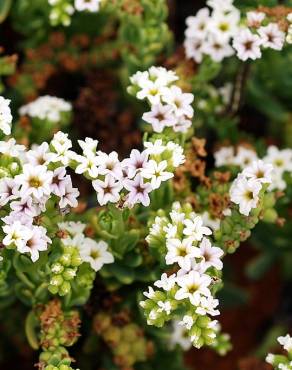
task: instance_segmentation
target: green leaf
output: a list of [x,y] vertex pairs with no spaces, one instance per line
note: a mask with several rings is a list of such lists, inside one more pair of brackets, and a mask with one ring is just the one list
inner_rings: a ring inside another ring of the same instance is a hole
[[0,0],[0,23],[2,23],[6,18],[10,10],[12,4],[12,0]]
[[39,348],[39,344],[37,336],[37,330],[36,330],[39,325],[39,322],[35,315],[34,311],[32,309],[28,314],[25,321],[25,331],[27,339],[31,347],[35,350],[36,350]]

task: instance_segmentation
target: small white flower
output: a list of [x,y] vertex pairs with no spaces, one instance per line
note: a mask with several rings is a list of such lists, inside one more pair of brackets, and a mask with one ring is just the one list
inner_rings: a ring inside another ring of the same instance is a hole
[[76,10],[78,11],[82,11],[97,12],[99,9],[100,4],[100,0],[75,0],[74,5]]
[[185,32],[185,36],[189,39],[190,38],[197,38],[204,39],[206,35],[207,29],[208,24],[210,20],[210,13],[209,9],[205,7],[201,9],[197,12],[196,16],[189,16],[186,20],[187,28]]
[[9,108],[10,100],[8,99],[6,99],[2,96],[0,96],[0,129],[5,135],[9,135],[11,134],[11,130],[12,118],[10,107]]
[[174,176],[175,175],[171,172],[166,171],[167,165],[168,167],[167,161],[162,161],[158,163],[154,160],[150,160],[146,166],[141,172],[141,176],[146,179],[150,180],[150,183],[153,190],[159,188],[161,184],[161,182],[167,181],[168,180]]
[[206,211],[200,216],[202,217],[203,223],[205,226],[209,227],[214,231],[219,229],[220,227],[220,223],[221,223],[220,219],[214,217],[207,211]]
[[193,305],[198,306],[201,300],[201,296],[205,296],[207,297],[211,295],[209,288],[208,288],[211,283],[211,278],[207,275],[201,275],[196,271],[190,271],[187,275],[181,276],[177,278],[177,283],[180,287],[175,296],[176,300],[189,299]]
[[7,178],[4,178],[0,179],[0,206],[3,206],[12,200],[18,198],[19,194],[19,187],[20,186],[15,183],[14,179],[6,177]]
[[51,188],[51,192],[56,195],[60,197],[65,195],[67,185],[71,184],[71,179],[69,175],[66,175],[66,170],[64,167],[60,167],[56,169],[55,169],[52,176]]
[[48,171],[46,166],[40,165],[34,166],[30,164],[25,164],[23,167],[23,173],[15,177],[15,183],[20,186],[20,192],[26,196],[30,195],[36,198],[36,199],[40,199],[44,196],[49,196],[51,192],[51,186],[53,174],[52,171]]
[[45,228],[41,226],[32,226],[32,228],[30,231],[30,235],[25,244],[18,246],[17,250],[21,253],[30,253],[32,262],[36,262],[39,258],[39,252],[47,250],[47,243],[51,243],[51,239],[47,237]]
[[147,98],[149,102],[151,105],[160,103],[161,100],[162,90],[165,87],[159,83],[159,80],[152,81],[150,80],[146,80],[141,88],[141,89],[137,94],[137,98],[141,100],[143,100]]
[[90,156],[87,152],[88,156],[83,156],[79,155],[76,159],[78,163],[77,167],[76,167],[75,171],[77,174],[81,174],[85,173],[86,174],[92,179],[93,179],[97,178],[100,173],[99,166],[100,161],[98,157],[92,153]]
[[250,165],[250,164],[258,159],[256,152],[253,150],[241,146],[237,148],[237,153],[234,159],[234,164],[238,165],[239,166],[243,169],[248,165]]
[[258,32],[261,38],[262,45],[266,48],[270,48],[276,50],[281,50],[283,47],[285,40],[285,32],[281,31],[277,23],[270,23],[266,26],[262,27],[259,28]]
[[188,315],[184,315],[183,320],[179,322],[179,326],[180,325],[184,326],[187,330],[190,330],[192,327],[194,323],[194,321],[192,317],[193,316]]
[[127,169],[127,177],[131,179],[132,178],[143,169],[145,168],[148,163],[148,155],[146,151],[140,152],[136,149],[133,149],[130,154],[130,157],[123,160],[122,163],[122,167],[123,169]]
[[77,199],[80,193],[79,192],[77,188],[73,188],[71,181],[68,181],[65,185],[65,192],[60,199],[59,203],[59,207],[62,209],[64,209],[69,206],[70,207],[74,208],[77,207],[78,203]]
[[234,53],[234,49],[225,40],[218,35],[210,35],[204,45],[203,49],[204,53],[210,56],[213,61],[217,62],[221,62],[224,58],[232,56]]
[[218,167],[223,166],[227,165],[226,166],[234,164],[234,148],[230,146],[231,147],[222,147],[217,151],[214,153],[215,161],[215,166]]
[[114,262],[114,258],[112,254],[108,250],[108,245],[105,241],[101,241],[97,242],[95,240],[88,238],[84,238],[84,244],[81,245],[80,250],[80,256],[83,261],[89,263],[93,270],[98,271],[102,268],[104,264],[110,264]]
[[267,155],[263,158],[263,162],[272,164],[275,172],[278,173],[282,174],[286,171],[292,171],[292,150],[290,149],[279,150],[276,146],[270,146],[267,151]]
[[167,143],[166,149],[172,152],[172,163],[174,167],[178,167],[179,166],[185,162],[185,157],[183,153],[183,148],[179,145],[171,141]]
[[233,46],[237,53],[238,58],[244,61],[250,59],[254,60],[260,58],[261,56],[261,48],[260,50],[261,42],[261,38],[257,35],[252,33],[249,29],[245,28],[244,28],[235,36],[233,42]]
[[257,207],[259,199],[259,193],[262,187],[261,181],[253,179],[248,179],[240,174],[235,180],[232,185],[230,191],[230,198],[232,202],[239,205],[239,210],[242,215],[248,216],[253,208]]
[[185,351],[189,350],[192,346],[191,340],[190,339],[187,334],[187,329],[181,325],[179,321],[174,321],[173,326],[173,331],[170,340],[170,348],[174,348],[178,345]]
[[265,13],[257,11],[250,11],[248,12],[247,13],[247,23],[249,27],[253,27],[256,28],[260,27],[262,23],[266,16]]
[[285,336],[281,336],[278,338],[278,342],[282,345],[284,349],[288,352],[292,351],[292,337],[288,334]]
[[165,149],[166,147],[162,144],[162,140],[160,139],[158,139],[154,141],[156,142],[144,142],[144,146],[146,149],[146,153],[150,155],[158,155],[162,153]]
[[167,316],[168,315],[171,313],[172,309],[171,302],[169,301],[164,301],[166,302],[160,301],[158,301],[157,304],[159,307],[158,312],[166,312]]
[[250,166],[249,166],[243,170],[242,174],[248,178],[258,179],[261,183],[271,183],[272,181],[272,177],[273,167],[271,164],[267,164],[265,163],[261,160],[257,160],[257,161],[252,162]]
[[187,271],[191,270],[191,261],[195,258],[201,256],[199,248],[192,245],[192,241],[188,239],[178,240],[180,239],[169,239],[167,242],[167,249],[168,251],[165,257],[166,264],[170,265],[176,263],[183,269]]
[[67,221],[69,222],[64,222],[58,223],[58,226],[61,230],[65,230],[69,232],[72,237],[73,237],[84,232],[86,226],[87,225],[79,221],[76,222],[72,221]]
[[172,106],[176,115],[176,116],[180,117],[181,116],[185,116],[189,118],[193,118],[194,111],[191,105],[192,101],[193,103],[194,98],[193,94],[189,93],[183,93],[181,89],[174,85],[169,88],[164,88],[163,91],[162,100],[166,103]]
[[223,264],[221,260],[222,257],[224,253],[222,249],[217,247],[212,246],[211,242],[207,238],[203,238],[199,246],[200,250],[201,258],[202,256],[203,260],[201,263],[206,270],[210,267],[214,267],[218,270],[220,270],[223,268]]
[[120,197],[120,192],[123,186],[122,183],[110,174],[107,174],[104,179],[105,180],[100,180],[98,179],[93,181],[92,184],[97,193],[97,199],[100,205],[104,205],[108,203],[109,202],[115,203],[119,201]]
[[25,152],[25,146],[16,144],[16,140],[13,138],[10,139],[6,141],[0,141],[0,153],[4,154],[5,155],[13,157],[20,158],[22,157],[24,152]]
[[20,221],[16,221],[11,224],[7,224],[2,227],[4,232],[6,235],[3,240],[3,244],[6,246],[14,245],[18,248],[22,247],[31,236],[31,232],[29,227],[22,225]]
[[198,65],[202,62],[204,54],[203,47],[204,49],[204,40],[203,40],[199,37],[191,37],[193,38],[188,38],[184,41],[184,45],[186,56],[189,59],[193,59]]
[[47,153],[48,155],[49,146],[47,142],[43,142],[41,145],[33,145],[31,150],[29,150],[26,154],[26,159],[28,163],[34,166],[40,165],[44,165],[46,163]]
[[175,274],[171,275],[172,276],[167,276],[166,272],[165,274],[164,272],[161,276],[160,280],[157,280],[154,284],[156,287],[161,288],[166,291],[170,291],[174,286],[176,282],[176,278]]
[[201,216],[197,215],[193,215],[191,219],[188,219],[184,220],[184,223],[185,227],[183,230],[183,234],[187,236],[192,240],[194,241],[198,241],[202,240],[203,236],[206,235],[210,235],[213,233],[212,232],[209,227],[203,226],[203,221]]
[[199,305],[196,309],[196,313],[203,316],[209,314],[207,315],[215,316],[220,314],[219,310],[216,310],[219,304],[219,302],[216,298],[215,300],[211,295],[207,297],[203,296],[201,297]]
[[55,97],[46,95],[39,97],[34,101],[23,106],[19,110],[19,115],[27,115],[33,118],[38,118],[43,120],[46,119],[52,122],[59,122],[61,119],[61,114],[65,112],[70,112],[72,109],[72,105],[64,100],[60,98]]
[[103,175],[107,175],[109,174],[116,178],[117,179],[121,179],[123,176],[122,168],[121,163],[118,158],[118,153],[114,151],[109,154],[107,154],[103,152],[98,152],[98,158],[97,160],[99,165],[98,169],[99,173]]
[[135,205],[136,203],[140,203],[146,207],[150,205],[150,199],[149,194],[152,190],[150,183],[144,183],[144,181],[140,174],[137,174],[133,180],[127,179],[124,182],[124,186],[129,192],[127,195],[126,204],[131,207]]
[[238,23],[240,18],[240,14],[238,10],[234,8],[230,8],[228,13],[225,13],[220,10],[220,11],[213,12],[211,19],[208,25],[210,31],[215,37],[223,42],[228,43],[230,38],[234,36],[238,31]]
[[150,112],[147,112],[143,114],[142,119],[148,123],[152,125],[154,133],[155,132],[161,133],[165,127],[169,127],[173,126],[177,122],[177,118],[175,116],[173,111],[173,107],[169,105],[163,105],[160,103],[158,104],[152,105],[151,110]]

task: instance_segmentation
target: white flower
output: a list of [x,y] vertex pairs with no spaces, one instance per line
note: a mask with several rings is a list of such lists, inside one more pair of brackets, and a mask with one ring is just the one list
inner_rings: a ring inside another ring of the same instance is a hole
[[207,5],[214,9],[215,11],[226,12],[232,11],[234,8],[233,4],[233,0],[208,0],[207,3]]
[[78,11],[82,11],[97,12],[99,9],[100,4],[100,0],[75,0],[74,5],[76,10]]
[[251,11],[247,12],[247,23],[249,27],[253,27],[256,28],[260,27],[260,26],[265,18],[266,17],[265,13],[257,11]]
[[65,195],[67,185],[71,184],[71,179],[69,175],[66,175],[66,170],[64,167],[60,167],[56,169],[55,169],[52,176],[51,188],[51,192],[56,195],[60,197]]
[[254,60],[260,58],[261,56],[261,48],[260,50],[261,42],[261,38],[257,35],[252,33],[249,29],[245,28],[244,28],[235,36],[233,42],[233,46],[237,53],[238,58],[244,61],[250,59]]
[[32,218],[40,214],[40,209],[33,203],[33,199],[29,196],[25,197],[23,197],[19,200],[10,202],[10,207],[12,211],[10,215],[16,216],[14,215],[21,213],[22,213],[26,215],[31,218]]
[[193,94],[189,93],[183,93],[181,89],[174,85],[168,88],[164,88],[163,91],[162,100],[173,107],[175,113],[178,117],[183,116],[187,116],[188,118],[192,118],[194,113],[194,111],[191,105],[192,101],[193,103],[194,98]]
[[263,158],[263,162],[272,164],[275,172],[278,173],[282,174],[286,171],[292,171],[292,151],[291,149],[287,149],[281,150],[274,146],[270,146],[267,151],[267,155]]
[[45,228],[41,226],[32,226],[32,229],[28,231],[30,231],[30,235],[25,244],[18,246],[17,250],[21,253],[30,253],[32,262],[36,262],[39,258],[39,251],[43,251],[47,250],[47,243],[51,243],[51,239],[47,237]]
[[155,293],[154,289],[150,286],[148,288],[148,293],[147,291],[143,292],[143,295],[147,296],[145,297],[149,299],[150,299],[154,298],[155,294]]
[[251,210],[252,209],[257,207],[259,199],[259,193],[262,187],[261,181],[253,179],[248,179],[240,174],[235,180],[232,185],[230,189],[230,198],[232,202],[239,205],[239,210],[242,215],[248,216]]
[[119,201],[120,197],[120,192],[123,187],[122,183],[110,174],[107,174],[104,179],[105,180],[100,180],[98,179],[93,181],[92,184],[97,193],[97,199],[100,205],[104,205],[108,203],[109,202],[115,203]]
[[241,146],[237,148],[237,153],[234,159],[234,163],[244,169],[246,166],[251,164],[252,162],[257,160],[258,158],[256,152],[253,150]]
[[203,223],[205,226],[209,227],[214,231],[219,229],[220,227],[220,223],[221,223],[220,219],[214,217],[207,211],[206,211],[200,216],[202,217]]
[[151,111],[143,114],[142,119],[148,123],[152,125],[154,131],[160,133],[162,132],[165,127],[170,127],[174,125],[176,123],[177,119],[174,114],[173,109],[173,107],[169,105],[162,105],[160,102],[159,104],[155,104],[151,106]]
[[80,256],[83,261],[89,263],[93,270],[98,271],[102,268],[104,264],[110,264],[114,262],[114,258],[112,254],[108,250],[108,245],[105,241],[101,241],[97,242],[94,240],[89,238],[85,238],[84,243],[80,248]]
[[162,153],[165,149],[166,147],[162,144],[162,140],[160,139],[158,139],[154,141],[156,142],[144,142],[144,146],[146,149],[146,153],[150,155],[158,155]]
[[58,227],[62,230],[65,230],[69,232],[71,236],[73,236],[74,238],[75,235],[82,234],[85,229],[86,226],[87,225],[79,221],[76,222],[72,221],[67,221],[69,222],[64,222],[58,223]]
[[178,80],[178,77],[175,72],[171,70],[167,70],[166,68],[159,66],[160,67],[153,66],[151,67],[150,67],[148,71],[149,75],[149,79],[152,81],[157,81],[157,83],[161,86],[166,86]]
[[221,10],[213,12],[211,19],[208,25],[209,31],[213,34],[219,39],[220,39],[222,43],[225,42],[227,43],[231,37],[232,37],[237,33],[238,29],[238,24],[240,17],[239,11],[235,7],[229,9],[229,13],[225,13]]
[[180,239],[169,239],[167,242],[167,249],[168,251],[165,257],[166,264],[170,265],[176,263],[183,269],[187,271],[191,270],[191,261],[195,258],[200,256],[200,249],[192,245],[192,241],[188,239],[178,240]]
[[83,151],[83,155],[91,157],[92,155],[96,155],[97,146],[98,144],[98,140],[95,140],[91,138],[86,137],[84,141],[82,140],[78,140],[78,144],[79,144]]
[[215,166],[218,167],[228,165],[226,166],[234,164],[234,148],[230,146],[231,147],[222,147],[217,151],[214,153],[215,161]]
[[10,100],[8,99],[6,99],[2,96],[0,96],[0,129],[5,135],[9,135],[11,134],[11,130],[12,118],[10,107],[9,108]]
[[128,178],[132,178],[139,172],[144,168],[145,168],[148,162],[148,155],[146,151],[140,152],[136,149],[133,149],[130,154],[130,157],[123,160],[122,163],[122,167],[123,169],[127,168],[127,174]]
[[273,363],[275,359],[275,355],[274,355],[270,353],[266,356],[266,357],[265,361],[270,364],[274,364]]
[[15,177],[15,183],[20,186],[20,192],[26,196],[30,195],[34,197],[39,200],[44,196],[49,196],[51,192],[51,188],[52,178],[53,174],[52,171],[48,171],[46,166],[40,165],[34,166],[30,164],[25,164],[23,167],[23,173]]
[[224,58],[232,56],[234,53],[234,49],[225,40],[218,35],[210,35],[204,45],[203,49],[204,53],[210,56],[213,61],[217,62],[221,62]]
[[211,294],[208,288],[211,283],[211,278],[207,275],[201,275],[196,271],[191,271],[187,274],[177,278],[177,283],[180,287],[180,288],[175,295],[175,299],[180,300],[185,299],[189,299],[193,305],[198,306],[200,302],[202,295],[207,297]]
[[14,179],[6,177],[7,178],[4,178],[0,179],[0,206],[3,206],[12,200],[18,198],[19,194],[19,186],[15,183]]
[[221,260],[222,257],[224,253],[222,249],[217,247],[212,246],[211,242],[207,238],[203,238],[199,246],[200,250],[200,254],[203,259],[204,260],[200,263],[202,264],[204,269],[206,270],[210,267],[214,267],[218,270],[220,270],[223,268],[223,264]]
[[251,165],[244,169],[242,173],[245,177],[250,178],[257,179],[262,183],[272,183],[272,179],[273,165],[264,163],[262,160],[258,160],[253,162],[252,161]]
[[166,181],[173,177],[174,175],[173,173],[166,171],[167,165],[168,167],[167,161],[162,161],[158,163],[154,160],[150,160],[144,169],[142,169],[141,174],[142,177],[147,179],[150,180],[150,183],[153,190],[159,188],[161,184],[161,182]]
[[68,134],[58,131],[54,136],[51,142],[51,145],[55,152],[50,152],[46,157],[48,162],[60,162],[64,165],[67,166],[71,157],[71,153],[73,153],[69,150],[72,146],[72,143],[70,139],[68,139]]
[[199,305],[196,309],[196,313],[203,316],[209,314],[207,315],[215,316],[220,314],[219,310],[216,310],[219,304],[219,302],[218,300],[213,298],[213,296],[207,296],[209,297],[201,296],[201,297]]
[[169,276],[168,277],[166,273],[163,273],[161,276],[160,280],[157,280],[154,284],[156,287],[161,288],[166,291],[170,291],[174,286],[176,282],[176,278],[175,274],[173,274]]
[[121,179],[123,176],[122,168],[121,163],[118,158],[118,153],[114,151],[109,154],[100,151],[99,153],[98,151],[98,161],[99,165],[98,170],[100,174],[105,175],[109,174],[116,178],[117,179]]
[[144,82],[143,86],[141,86],[141,90],[137,93],[137,98],[141,100],[144,100],[146,97],[151,105],[156,104],[158,104],[161,100],[162,90],[165,86],[160,84],[158,79],[154,81],[148,80]]
[[19,115],[27,115],[33,118],[38,118],[43,120],[46,119],[53,122],[57,122],[61,120],[61,114],[65,112],[70,112],[72,109],[72,105],[64,100],[60,98],[55,97],[46,95],[39,97],[34,101],[23,106],[19,110]]
[[160,301],[158,301],[157,304],[159,306],[159,310],[158,308],[157,312],[161,312],[165,311],[168,316],[171,313],[172,309],[171,302],[169,301],[164,301],[166,302]]
[[13,157],[18,157],[16,158],[22,157],[23,154],[25,150],[25,146],[16,144],[16,140],[13,138],[10,139],[6,141],[0,141],[0,153],[4,154],[5,155]]
[[65,185],[65,192],[60,199],[59,203],[59,207],[62,209],[64,209],[68,206],[73,208],[77,207],[78,203],[77,199],[80,193],[79,192],[77,188],[73,188],[71,181],[67,181]]
[[189,127],[190,128],[192,124],[192,121],[183,116],[179,117],[178,117],[173,127],[174,132],[179,132],[186,133]]
[[204,39],[206,35],[207,29],[208,24],[210,20],[210,13],[209,9],[205,7],[201,9],[197,12],[196,16],[190,16],[186,18],[186,23],[188,27],[185,32],[185,36],[188,38],[197,38]]
[[44,165],[46,163],[47,153],[48,155],[49,146],[47,142],[44,142],[40,145],[33,145],[31,150],[29,150],[26,154],[26,158],[27,162],[34,166],[40,165]]
[[179,321],[174,321],[173,326],[173,331],[170,340],[170,347],[173,348],[177,346],[175,345],[178,345],[185,351],[189,350],[192,346],[191,340],[190,339],[187,334],[187,329],[181,325],[180,325]]
[[167,144],[166,149],[172,152],[172,163],[174,167],[178,167],[179,166],[185,162],[185,157],[183,153],[183,148],[179,145],[171,141],[170,140]]
[[281,336],[278,338],[278,342],[282,345],[284,349],[288,352],[292,351],[292,339],[290,335],[288,334],[285,336]]
[[2,227],[4,232],[6,235],[2,241],[5,246],[15,245],[18,248],[22,247],[31,236],[30,228],[26,226],[21,224],[19,220],[15,221],[11,224],[7,224]]
[[194,323],[194,321],[192,317],[193,316],[188,315],[184,315],[183,320],[179,322],[179,326],[180,325],[184,326],[187,330],[190,330],[192,327]]
[[184,223],[185,227],[183,230],[183,234],[189,237],[191,240],[196,241],[200,241],[203,237],[203,235],[211,235],[212,231],[207,227],[203,226],[203,221],[201,216],[197,215],[192,215],[192,217],[193,218],[184,220]]
[[87,152],[88,156],[83,156],[79,155],[76,159],[78,163],[77,167],[76,167],[75,171],[77,174],[81,174],[85,173],[93,179],[97,178],[100,173],[99,166],[99,162],[100,164],[99,158],[95,155],[92,153],[90,156]]
[[127,198],[126,203],[130,206],[132,206],[136,204],[136,203],[140,203],[146,207],[150,205],[150,199],[149,194],[152,190],[150,183],[144,183],[143,178],[142,178],[139,173],[133,180],[127,179],[124,182],[124,187],[130,192],[127,194]]
[[184,45],[186,56],[189,59],[193,59],[198,65],[202,62],[204,54],[203,50],[204,44],[204,40],[203,40],[199,37],[191,37],[193,38],[188,38],[184,41]]
[[277,23],[270,23],[266,26],[262,27],[259,28],[258,32],[261,38],[261,40],[263,47],[267,48],[271,48],[275,50],[281,50],[283,47],[285,40],[285,32],[281,31]]

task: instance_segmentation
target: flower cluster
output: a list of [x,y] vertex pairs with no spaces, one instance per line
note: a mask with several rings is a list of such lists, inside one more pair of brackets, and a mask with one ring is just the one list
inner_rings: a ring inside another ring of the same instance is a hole
[[233,46],[237,53],[238,58],[244,61],[248,59],[254,60],[262,57],[262,49],[267,49],[282,50],[285,40],[285,34],[277,23],[267,21],[265,25],[262,25],[262,23],[265,19],[265,14],[260,12],[248,12],[247,15],[247,19],[248,27],[243,27],[235,37],[233,42]]
[[218,315],[218,300],[214,298],[215,287],[223,265],[221,259],[224,253],[220,248],[213,246],[209,238],[212,232],[208,227],[204,226],[201,216],[193,212],[190,204],[182,205],[176,201],[172,207],[169,217],[164,214],[156,217],[151,227],[147,240],[151,249],[157,250],[165,259],[165,264],[175,266],[176,273],[168,274],[164,273],[154,284],[159,290],[149,287],[149,291],[143,294],[148,298],[140,303],[145,311],[148,324],[158,326],[163,326],[165,322],[174,319],[180,318],[180,325],[186,328],[191,341],[195,347],[200,348],[203,344],[211,345],[216,337],[216,329],[217,322],[209,317]]
[[262,172],[269,163],[273,166],[273,171],[269,171],[270,183],[269,190],[284,190],[287,185],[284,177],[285,173],[291,173],[292,169],[292,149],[279,149],[275,146],[269,146],[265,155],[258,163],[251,164],[259,159],[256,152],[252,149],[243,146],[239,146],[236,151],[230,146],[226,147],[223,147],[214,153],[216,167],[227,166],[236,166],[242,169],[246,169],[246,166],[252,165],[255,172],[257,169]]
[[147,207],[150,203],[149,193],[159,188],[162,182],[166,181],[173,177],[174,169],[184,162],[183,148],[173,142],[163,143],[161,139],[158,139],[153,142],[144,142],[145,149],[141,152],[135,149],[132,150],[130,156],[122,161],[119,160],[117,152],[112,152],[109,154],[97,150],[98,141],[87,138],[85,141],[78,141],[83,151],[83,155],[75,155],[73,159],[76,174],[82,174],[91,180],[94,188],[97,193],[97,198],[100,205],[104,205],[110,202],[115,203],[122,202],[124,206],[133,207],[138,202]]
[[261,191],[265,184],[269,185],[272,181],[271,174],[273,170],[273,165],[264,163],[262,160],[258,160],[251,163],[251,165],[246,167],[237,177],[232,184],[230,191],[230,198],[232,202],[239,205],[239,212],[247,217],[249,215],[252,209],[257,208],[259,201],[260,197],[259,196]]
[[239,10],[233,6],[233,0],[223,1],[213,1],[211,0],[206,2],[212,9],[212,13],[207,7],[200,9],[196,16],[191,16],[186,19],[187,28],[185,32],[186,39],[184,44],[187,57],[193,59],[198,63],[202,62],[204,55],[208,55],[215,61],[220,62],[226,57],[233,55],[234,51],[230,44],[231,39],[238,33],[240,14]]
[[165,128],[170,127],[176,132],[186,132],[191,125],[194,112],[191,105],[194,99],[193,93],[185,93],[174,82],[178,80],[178,76],[173,71],[160,67],[152,67],[147,71],[135,73],[130,79],[132,85],[128,89],[129,93],[136,96],[138,99],[142,100],[146,99],[151,107],[150,111],[143,114],[143,120],[148,123],[151,124],[154,132],[161,133]]
[[74,5],[72,0],[48,0],[49,5],[51,6],[50,19],[51,23],[55,26],[61,24],[64,26],[69,26],[71,22],[71,17],[75,11],[79,12],[83,12],[85,11],[93,13],[99,11],[100,7],[101,0],[74,0]]
[[269,353],[266,358],[266,362],[272,365],[274,369],[279,370],[291,370],[292,368],[292,337],[288,334],[285,336],[281,336],[277,339],[279,343],[287,353],[286,355],[282,354],[280,355],[276,355]]
[[186,31],[185,49],[187,57],[193,59],[198,63],[202,62],[204,55],[209,55],[213,61],[220,62],[226,57],[232,56],[235,49],[238,59],[245,61],[249,59],[255,60],[262,56],[262,49],[267,49],[282,50],[285,40],[285,33],[278,23],[268,20],[264,12],[254,11],[248,12],[242,24],[240,22],[240,11],[233,6],[233,1],[211,1],[206,2],[213,9],[211,14],[209,8],[204,8],[199,11],[195,17],[188,17],[186,21],[188,27]]
[[20,107],[19,112],[20,115],[25,115],[31,118],[37,118],[41,120],[46,120],[54,122],[60,122],[65,112],[70,112],[72,109],[72,105],[68,102],[63,99],[47,95],[41,96],[32,102]]
[[0,129],[5,135],[9,135],[11,133],[11,129],[12,117],[10,107],[9,108],[10,100],[8,99],[6,99],[2,96],[0,96]]

